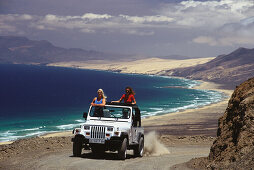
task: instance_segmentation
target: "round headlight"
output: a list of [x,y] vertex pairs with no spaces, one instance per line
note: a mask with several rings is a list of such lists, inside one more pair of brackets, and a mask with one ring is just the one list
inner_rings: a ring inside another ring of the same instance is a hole
[[113,131],[113,127],[107,127],[107,131]]
[[90,126],[84,126],[84,130],[90,130]]

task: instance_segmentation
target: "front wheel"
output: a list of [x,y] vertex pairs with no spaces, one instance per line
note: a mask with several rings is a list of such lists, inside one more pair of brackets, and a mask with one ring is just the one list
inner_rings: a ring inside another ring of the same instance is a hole
[[144,148],[144,139],[142,136],[139,141],[139,143],[134,149],[134,155],[138,157],[142,157],[143,156]]
[[76,157],[80,157],[81,156],[82,148],[82,138],[77,136],[76,136],[73,143],[73,156]]
[[122,160],[125,160],[126,159],[127,149],[127,140],[125,137],[124,140],[123,140],[121,145],[118,151],[118,158]]

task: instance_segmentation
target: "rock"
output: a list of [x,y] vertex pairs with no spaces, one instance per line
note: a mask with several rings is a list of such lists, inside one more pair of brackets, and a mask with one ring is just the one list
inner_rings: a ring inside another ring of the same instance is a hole
[[220,118],[218,123],[217,138],[211,148],[209,156],[209,161],[212,162],[211,165],[228,166],[235,162],[243,162],[247,154],[250,157],[254,158],[254,156],[250,154],[254,147],[254,101],[254,78],[253,78],[246,81],[236,88],[232,95],[227,108],[223,116]]
[[228,106],[224,114],[218,121],[217,137],[210,149],[210,153],[208,157],[199,158],[195,158],[187,162],[188,167],[195,169],[243,169],[241,170],[249,169],[253,169],[254,165],[254,77],[246,81],[236,88],[229,101]]

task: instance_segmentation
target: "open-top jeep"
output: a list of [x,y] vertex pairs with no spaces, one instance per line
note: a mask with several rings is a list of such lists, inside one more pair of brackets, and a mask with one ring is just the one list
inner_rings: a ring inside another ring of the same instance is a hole
[[141,118],[140,111],[137,105],[124,104],[120,103],[110,103],[108,101],[104,107],[98,107],[90,106],[88,113],[84,113],[83,117],[86,119],[86,122],[78,128],[73,129],[74,138],[72,138],[73,146],[73,155],[77,157],[81,156],[82,148],[90,150],[91,149],[93,153],[98,154],[103,153],[106,151],[118,151],[118,158],[124,160],[126,157],[126,151],[133,149],[134,151],[134,155],[141,157],[143,156],[144,148],[144,129],[141,125]]

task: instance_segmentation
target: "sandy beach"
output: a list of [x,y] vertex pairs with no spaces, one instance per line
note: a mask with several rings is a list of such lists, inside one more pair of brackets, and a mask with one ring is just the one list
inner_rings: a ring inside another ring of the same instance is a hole
[[[158,154],[147,154],[142,158],[134,158],[131,153],[128,153],[127,158],[124,162],[120,161],[116,161],[114,153],[107,153],[102,157],[94,157],[88,150],[83,154],[81,158],[76,158],[72,157],[72,146],[71,139],[72,135],[71,131],[58,133],[49,134],[34,138],[30,138],[16,141],[11,144],[0,145],[0,169],[88,169],[105,169],[109,168],[120,169],[173,169],[175,164],[183,163],[195,157],[208,156],[210,147],[216,136],[218,118],[224,114],[228,101],[234,90],[229,90],[221,89],[220,85],[203,81],[201,85],[193,88],[219,91],[225,94],[225,98],[220,102],[194,109],[183,110],[179,112],[166,114],[158,116],[153,116],[142,120],[142,125],[144,126],[146,135],[154,131],[158,134],[154,136],[155,142],[149,139],[145,140],[145,145],[156,148],[153,150]],[[139,69],[126,71],[128,69],[132,69],[131,64],[134,64],[136,69],[140,61],[136,61],[136,63],[131,63],[127,66],[122,63],[114,67],[106,64],[100,63],[105,66],[100,70],[121,70],[120,72],[136,73],[143,74],[155,74],[160,71],[163,71],[164,67],[162,65],[159,70],[158,62],[153,62],[156,66],[141,70],[137,70]],[[94,67],[81,64],[77,65],[70,63],[68,65],[56,63],[51,65],[58,66],[73,67],[91,69],[99,69]],[[157,142],[161,143],[169,152],[161,152]],[[179,60],[177,62],[183,61],[178,67],[184,66],[191,61]],[[172,66],[173,61],[167,61],[168,67]],[[205,60],[199,61],[195,59],[197,63],[205,62]],[[143,61],[144,66],[147,61]],[[94,66],[99,66],[97,62]],[[211,58],[206,60],[208,62]],[[127,67],[125,71],[124,67]],[[188,169],[186,166],[184,169]]]
[[125,61],[114,61],[96,60],[92,60],[85,62],[61,62],[48,64],[48,66],[52,66],[67,67],[85,69],[101,70],[108,71],[113,71],[122,73],[143,74],[156,74],[159,72],[169,69],[185,67],[193,66],[199,64],[203,64],[215,58],[210,57],[212,58],[202,58],[194,59],[178,60],[168,59],[152,58],[137,60],[129,62]]

